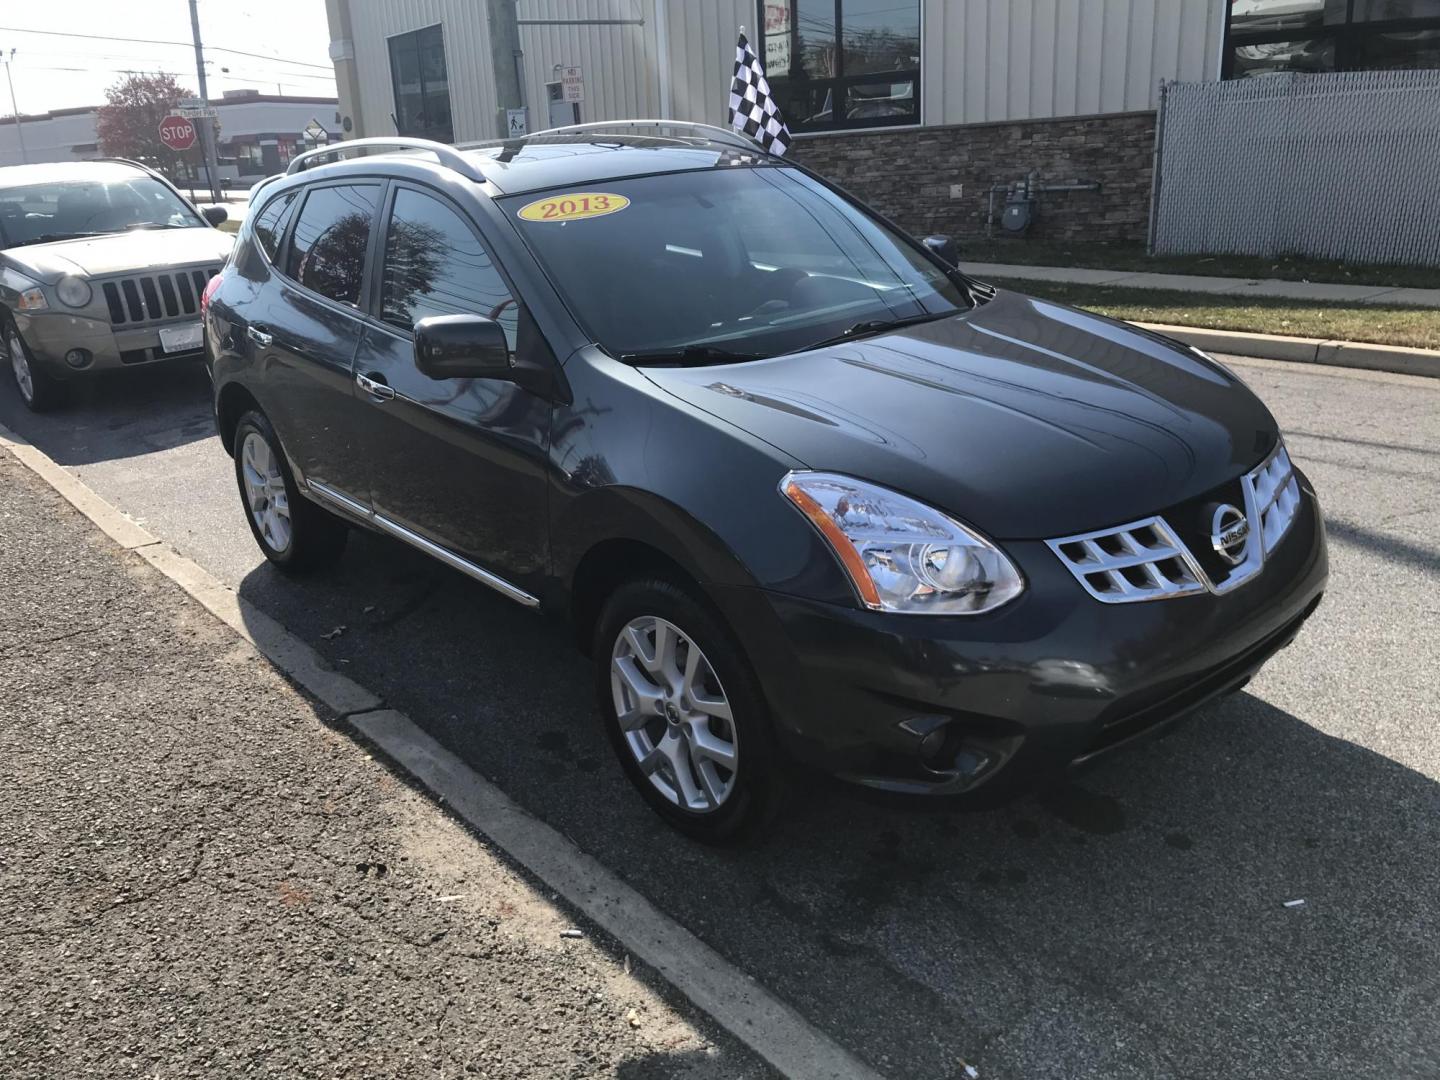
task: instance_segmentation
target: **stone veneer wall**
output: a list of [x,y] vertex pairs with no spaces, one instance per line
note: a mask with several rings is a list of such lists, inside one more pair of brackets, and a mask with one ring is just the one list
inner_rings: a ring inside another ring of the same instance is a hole
[[[947,232],[960,240],[984,236],[989,187],[1022,179],[1030,170],[1038,170],[1038,184],[1099,180],[1103,186],[1099,192],[1040,193],[1029,237],[1050,242],[1145,242],[1148,222],[1155,132],[1155,112],[1145,112],[820,135],[795,139],[789,156],[860,197],[916,235]],[[997,220],[1005,196],[997,192],[995,236],[1004,237]],[[951,199],[951,184],[964,184],[963,197]]]

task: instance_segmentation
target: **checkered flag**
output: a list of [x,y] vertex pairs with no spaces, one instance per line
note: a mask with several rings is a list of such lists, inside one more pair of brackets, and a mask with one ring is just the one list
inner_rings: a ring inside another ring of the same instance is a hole
[[755,140],[770,153],[779,156],[786,152],[791,142],[791,134],[773,97],[760,60],[751,48],[747,39],[742,32],[737,42],[735,70],[731,89],[729,110],[730,126]]

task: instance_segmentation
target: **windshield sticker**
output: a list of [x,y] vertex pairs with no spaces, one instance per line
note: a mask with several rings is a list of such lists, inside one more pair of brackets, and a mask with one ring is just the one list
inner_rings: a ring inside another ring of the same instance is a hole
[[608,193],[584,192],[546,198],[527,204],[518,211],[518,216],[526,221],[565,222],[602,216],[623,210],[631,204],[629,199],[621,195]]

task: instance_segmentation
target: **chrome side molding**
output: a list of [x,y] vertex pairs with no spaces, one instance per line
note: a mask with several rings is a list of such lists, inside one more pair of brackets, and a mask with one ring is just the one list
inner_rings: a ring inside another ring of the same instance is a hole
[[309,491],[349,513],[371,524],[380,530],[404,542],[527,608],[539,608],[539,599],[502,578],[386,517],[375,512],[344,493],[324,483],[307,479],[306,484]]

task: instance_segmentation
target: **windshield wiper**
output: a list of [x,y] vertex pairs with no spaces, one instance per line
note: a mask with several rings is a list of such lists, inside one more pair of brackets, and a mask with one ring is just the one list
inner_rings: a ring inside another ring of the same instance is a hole
[[948,317],[951,313],[927,313],[903,318],[866,320],[856,323],[840,334],[811,344],[798,351],[807,351],[845,342],[864,336]]
[[193,227],[189,225],[176,223],[144,222],[137,222],[125,226],[125,231],[129,231],[153,229],[181,229]]
[[26,246],[34,244],[54,242],[68,239],[92,237],[108,234],[98,232],[53,232],[38,235],[24,240],[14,246]]
[[678,366],[745,362],[766,359],[767,354],[735,352],[711,346],[699,345],[691,345],[677,348],[620,354],[618,359],[630,365],[665,365]]

